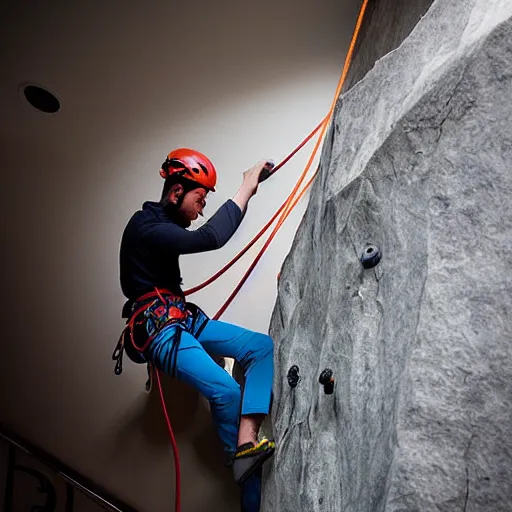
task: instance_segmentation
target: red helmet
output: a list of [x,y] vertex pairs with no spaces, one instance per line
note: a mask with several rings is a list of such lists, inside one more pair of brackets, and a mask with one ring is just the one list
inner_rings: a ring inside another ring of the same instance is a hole
[[212,162],[203,154],[195,150],[186,148],[179,148],[172,151],[168,154],[167,159],[162,166],[160,174],[164,179],[173,176],[178,176],[196,182],[210,191],[215,192],[215,188],[217,177],[215,168]]

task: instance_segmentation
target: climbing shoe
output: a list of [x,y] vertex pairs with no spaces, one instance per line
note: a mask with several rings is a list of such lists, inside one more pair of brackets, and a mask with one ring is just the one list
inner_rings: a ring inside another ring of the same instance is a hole
[[271,457],[275,450],[275,442],[267,439],[264,439],[256,445],[251,443],[247,443],[238,447],[233,460],[233,472],[235,480],[238,484],[243,485],[254,472],[256,470],[261,467],[266,460]]

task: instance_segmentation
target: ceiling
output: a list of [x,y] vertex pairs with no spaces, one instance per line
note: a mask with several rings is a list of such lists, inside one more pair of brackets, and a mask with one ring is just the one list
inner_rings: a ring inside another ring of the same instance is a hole
[[[271,87],[281,81],[308,76],[312,71],[303,65],[312,61],[341,68],[347,29],[352,27],[359,2],[294,0],[246,2],[227,0],[208,2],[203,0],[128,2],[117,0],[68,2],[53,0],[35,2],[22,0],[4,2],[1,8],[1,46],[2,72],[0,101],[2,108],[1,133],[4,141],[26,143],[29,137],[58,140],[60,150],[70,149],[77,157],[77,136],[85,152],[88,144],[108,145],[117,149],[141,125],[166,126],[169,122],[180,123],[192,112],[214,102],[242,95],[246,89]],[[18,87],[27,81],[47,87],[61,99],[62,109],[55,121],[43,120],[18,100]],[[54,132],[43,134],[50,125]]]

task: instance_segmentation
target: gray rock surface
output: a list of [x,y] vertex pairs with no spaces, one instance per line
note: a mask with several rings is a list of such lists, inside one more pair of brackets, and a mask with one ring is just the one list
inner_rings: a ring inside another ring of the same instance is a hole
[[360,33],[355,48],[353,60],[343,89],[344,93],[363,77],[374,65],[377,60],[398,47],[411,32],[422,16],[426,13],[434,0],[369,0]]
[[[436,0],[409,36],[398,48],[377,62],[371,71],[342,97],[322,155],[321,172],[314,185],[308,209],[283,267],[270,330],[277,346],[272,427],[278,446],[273,462],[266,465],[262,512],[421,511],[512,511],[512,2],[505,0]],[[384,257],[377,267],[365,271],[358,259],[368,242],[381,248]],[[326,395],[318,381],[322,369],[332,368],[336,381],[333,395]],[[296,388],[289,387],[286,376],[291,365],[298,365],[301,379]]]

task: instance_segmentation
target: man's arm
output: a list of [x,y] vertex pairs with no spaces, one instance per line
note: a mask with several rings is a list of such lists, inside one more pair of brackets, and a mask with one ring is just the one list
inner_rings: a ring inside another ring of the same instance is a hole
[[248,170],[244,174],[244,180],[241,187],[233,198],[233,202],[237,204],[242,212],[244,213],[251,197],[255,195],[258,188],[260,176],[263,170],[271,171],[275,164],[271,161],[262,160]]
[[161,251],[169,251],[175,254],[189,254],[209,251],[218,249],[225,245],[238,228],[245,214],[245,211],[250,200],[257,192],[261,172],[265,169],[271,170],[274,166],[273,162],[262,160],[245,172],[242,185],[233,198],[222,205],[206,224],[195,230],[188,230],[172,223],[161,224],[150,228],[145,237],[155,249]]
[[176,254],[189,254],[209,251],[218,249],[225,245],[238,228],[243,217],[241,210],[233,201],[227,200],[217,211],[209,220],[209,221],[196,230],[188,230],[173,223],[158,224],[149,228],[145,238],[154,249],[165,252],[169,251]]

